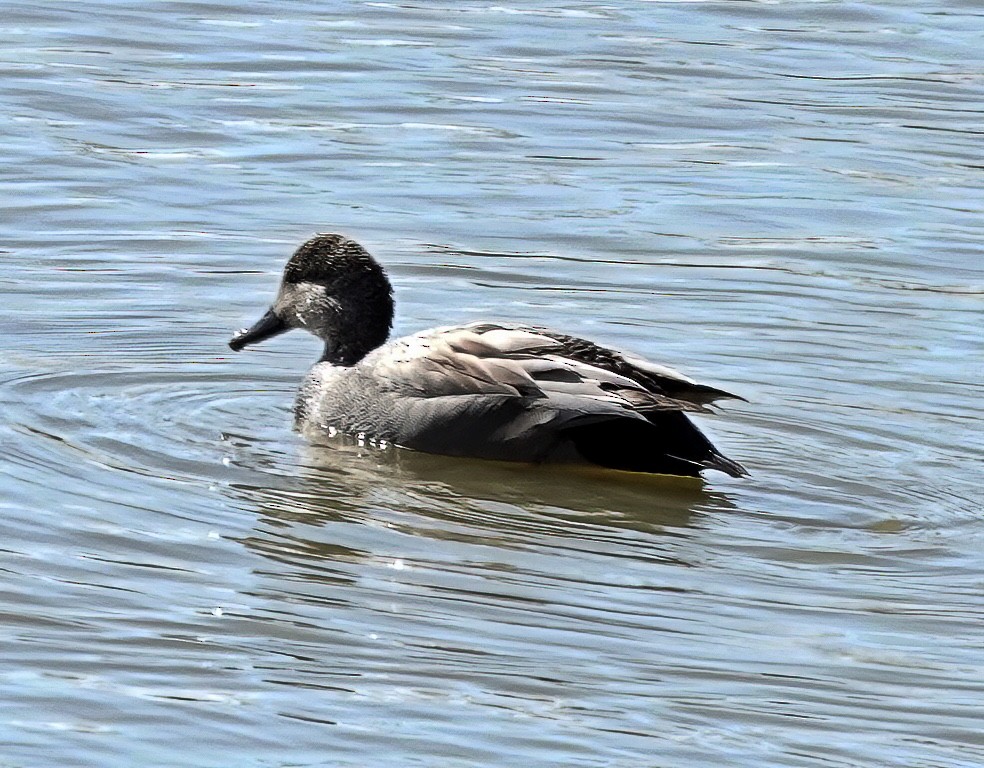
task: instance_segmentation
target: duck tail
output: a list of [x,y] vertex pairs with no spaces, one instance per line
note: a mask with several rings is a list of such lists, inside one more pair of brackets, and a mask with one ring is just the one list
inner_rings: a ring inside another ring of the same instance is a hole
[[702,462],[702,466],[709,469],[715,469],[736,478],[750,476],[748,470],[741,464],[719,453],[715,450],[711,457]]
[[579,454],[588,462],[609,468],[629,471],[697,477],[703,469],[714,469],[736,477],[747,476],[747,471],[740,464],[723,456],[683,413],[675,411],[658,411],[647,415],[647,419],[629,418],[615,418],[570,428],[566,432]]

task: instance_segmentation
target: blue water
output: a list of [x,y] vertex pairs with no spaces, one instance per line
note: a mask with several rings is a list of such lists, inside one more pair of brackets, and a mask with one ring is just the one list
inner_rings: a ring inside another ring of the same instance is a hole
[[[0,16],[0,223],[5,340],[0,371],[0,767],[73,766],[750,766],[967,768],[984,764],[982,409],[984,13],[974,2],[577,2],[557,3],[6,3]],[[484,318],[543,324],[626,348],[747,397],[700,422],[724,451],[750,468],[748,480],[711,475],[704,485],[373,451],[311,449],[290,430],[293,390],[320,347],[297,333],[234,357],[225,341],[268,305],[289,252],[314,231],[341,231],[365,244],[388,268],[396,288],[397,332]]]

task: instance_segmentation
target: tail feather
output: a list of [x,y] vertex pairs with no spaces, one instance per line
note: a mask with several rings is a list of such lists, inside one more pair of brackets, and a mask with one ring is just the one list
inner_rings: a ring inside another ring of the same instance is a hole
[[705,468],[718,470],[736,478],[750,476],[748,470],[741,464],[719,453],[715,452],[716,453],[702,464]]
[[707,404],[711,404],[718,400],[725,399],[730,399],[748,402],[747,399],[739,395],[711,386],[699,384],[694,384],[688,389],[674,393],[675,397],[703,405]]

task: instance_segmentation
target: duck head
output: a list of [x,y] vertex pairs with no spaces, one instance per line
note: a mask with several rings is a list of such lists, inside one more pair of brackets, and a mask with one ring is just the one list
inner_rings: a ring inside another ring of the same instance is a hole
[[252,327],[238,331],[228,343],[234,352],[294,328],[303,328],[326,342],[322,359],[337,365],[354,365],[370,351],[384,343],[389,334],[393,317],[392,289],[383,269],[362,246],[338,234],[318,234],[299,247],[287,263],[277,297],[270,309]]

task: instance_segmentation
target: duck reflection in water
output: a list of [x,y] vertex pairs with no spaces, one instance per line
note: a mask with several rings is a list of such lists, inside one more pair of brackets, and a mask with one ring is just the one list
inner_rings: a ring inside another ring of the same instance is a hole
[[688,566],[678,539],[699,535],[698,519],[735,509],[730,498],[688,478],[620,474],[614,483],[612,470],[574,465],[531,466],[518,463],[461,459],[452,463],[439,456],[391,448],[380,450],[341,437],[328,445],[305,446],[298,466],[292,465],[288,471],[264,473],[262,484],[236,483],[234,493],[260,514],[256,531],[243,541],[251,548],[280,558],[289,549],[292,558],[307,561],[360,561],[379,557],[382,550],[413,558],[415,550],[429,548],[418,540],[441,540],[508,550],[532,547],[547,552],[575,549]]
[[708,413],[712,402],[737,396],[720,389],[698,383],[666,367],[564,333],[522,325],[482,322],[426,330],[386,344],[394,313],[391,285],[379,263],[362,246],[338,234],[320,234],[303,244],[288,261],[275,303],[257,323],[235,334],[229,345],[235,351],[294,328],[303,328],[325,342],[324,353],[305,378],[295,402],[296,427],[314,443],[342,434],[433,454],[533,463],[580,463],[633,472],[697,477],[707,468],[738,477],[747,474],[744,467],[720,453],[688,417],[690,413]]

